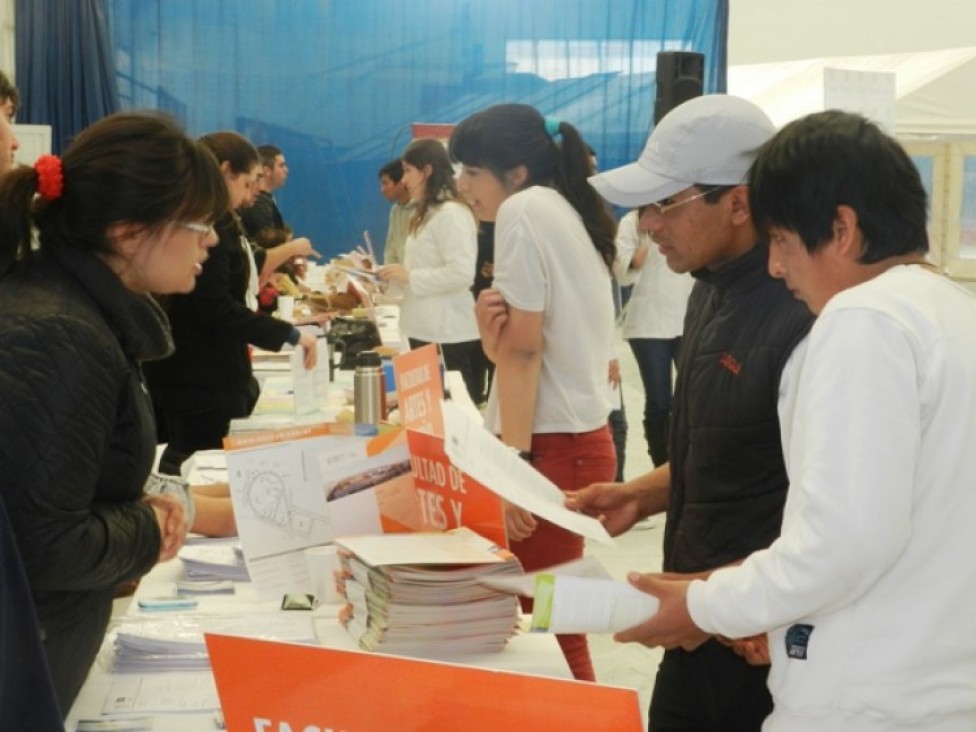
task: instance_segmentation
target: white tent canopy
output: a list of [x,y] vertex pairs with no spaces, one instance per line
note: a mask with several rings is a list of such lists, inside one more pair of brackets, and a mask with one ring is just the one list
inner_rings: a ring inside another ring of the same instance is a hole
[[895,133],[899,135],[976,135],[976,46],[940,50],[863,56],[840,56],[729,66],[728,92],[753,100],[764,109],[777,126],[801,116],[824,108],[824,69],[839,69],[894,73],[896,86]]

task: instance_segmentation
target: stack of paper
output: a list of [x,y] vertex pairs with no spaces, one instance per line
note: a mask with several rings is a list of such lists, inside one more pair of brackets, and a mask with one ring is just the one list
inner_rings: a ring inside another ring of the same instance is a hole
[[227,580],[245,582],[250,580],[239,542],[229,543],[212,543],[185,545],[177,555],[183,564],[184,574],[187,580],[205,582]]
[[230,616],[180,615],[156,618],[124,620],[116,631],[113,670],[121,672],[140,672],[201,669],[210,667],[203,633],[210,633],[305,644],[317,644],[312,616],[305,614],[275,613],[262,615]]
[[449,657],[459,654],[500,651],[515,631],[518,620],[518,606],[514,596],[485,586],[479,580],[488,576],[522,574],[521,566],[514,555],[465,528],[441,533],[422,533],[356,537],[336,540],[341,563],[340,592],[347,603],[340,618],[362,649],[425,657]]

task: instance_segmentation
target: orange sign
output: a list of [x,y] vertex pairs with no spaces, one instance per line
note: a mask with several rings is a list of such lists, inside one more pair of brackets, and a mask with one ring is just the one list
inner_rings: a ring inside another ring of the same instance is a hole
[[396,379],[401,424],[406,429],[418,431],[443,437],[444,432],[440,404],[444,392],[440,369],[440,362],[436,345],[432,344],[404,353],[394,358],[393,363]]
[[454,130],[455,124],[451,123],[434,123],[416,122],[412,124],[412,136],[414,140],[425,138],[434,138],[440,140],[446,144]]
[[620,732],[640,732],[643,728],[636,690],[382,655],[208,634],[206,641],[228,732],[387,732],[391,730],[464,730],[468,732],[498,732],[502,730],[557,729],[563,732],[587,732],[610,729]]
[[407,436],[415,488],[420,504],[421,531],[440,531],[465,526],[500,546],[508,547],[503,505],[499,496],[451,464],[445,452],[443,437],[408,430]]

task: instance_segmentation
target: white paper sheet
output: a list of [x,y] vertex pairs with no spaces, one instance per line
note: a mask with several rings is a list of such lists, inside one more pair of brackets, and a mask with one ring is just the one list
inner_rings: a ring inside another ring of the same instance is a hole
[[650,619],[658,610],[659,602],[656,597],[642,592],[627,583],[609,579],[544,574],[538,577],[531,629],[537,632],[566,633],[599,633],[616,632],[633,627]]
[[538,516],[579,535],[610,545],[617,543],[597,519],[567,509],[562,491],[457,406],[449,402],[441,401],[445,435],[445,450],[452,463],[503,498]]
[[345,479],[354,478],[370,471],[408,461],[409,455],[405,439],[372,456],[367,457],[367,445],[372,438],[352,435],[326,435],[228,451],[227,462],[231,495],[241,543],[250,576],[261,599],[272,599],[285,593],[310,591],[310,584],[303,552],[306,548],[330,543],[337,534],[336,526],[344,533],[380,525],[374,492],[367,490],[334,500],[327,500],[330,492]]
[[103,714],[181,712],[219,709],[220,705],[212,672],[184,672],[161,675],[119,675],[112,683],[103,708]]
[[351,537],[337,540],[337,544],[353,553],[369,566],[377,567],[389,565],[412,564],[422,565],[426,564],[437,565],[493,564],[506,562],[506,556],[497,554],[497,546],[464,526],[453,530],[437,533],[424,532]]

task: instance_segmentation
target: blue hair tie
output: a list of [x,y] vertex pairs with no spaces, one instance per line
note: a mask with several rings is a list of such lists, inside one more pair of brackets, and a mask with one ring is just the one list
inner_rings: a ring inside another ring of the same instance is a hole
[[544,121],[546,133],[551,137],[554,138],[560,135],[560,130],[561,120],[546,117]]

